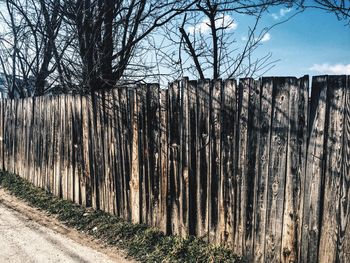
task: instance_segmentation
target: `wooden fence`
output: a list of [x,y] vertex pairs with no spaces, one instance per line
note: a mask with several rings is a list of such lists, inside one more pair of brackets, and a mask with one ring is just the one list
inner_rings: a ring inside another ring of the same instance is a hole
[[167,233],[198,236],[209,242],[220,243],[230,247],[237,253],[255,262],[350,262],[350,76],[318,76],[313,78],[311,96],[309,97],[309,77],[298,78],[290,77],[269,77],[258,80],[249,79],[218,81],[189,81],[185,79],[173,83],[165,91],[157,85],[141,85],[135,88],[124,88],[103,92],[97,92],[89,96],[70,95],[50,96],[12,100],[2,99],[0,105],[0,165],[3,169],[17,174],[56,195],[83,205],[110,212],[126,219],[155,226]]

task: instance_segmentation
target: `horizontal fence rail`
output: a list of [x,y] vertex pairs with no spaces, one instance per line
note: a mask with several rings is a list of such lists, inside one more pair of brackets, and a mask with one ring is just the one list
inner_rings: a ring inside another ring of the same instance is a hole
[[249,79],[231,80],[211,80],[190,81],[186,78],[170,84],[168,89],[161,89],[155,84],[97,92],[89,96],[71,95],[47,96],[12,100],[0,99],[0,165],[2,169],[16,174],[60,197],[112,213],[136,223],[145,223],[158,228],[166,233],[184,236],[195,235],[209,242],[226,245],[253,262],[350,262],[350,76],[317,76],[312,78],[311,95],[309,97],[309,77],[298,78],[290,77],[265,77],[258,80]]

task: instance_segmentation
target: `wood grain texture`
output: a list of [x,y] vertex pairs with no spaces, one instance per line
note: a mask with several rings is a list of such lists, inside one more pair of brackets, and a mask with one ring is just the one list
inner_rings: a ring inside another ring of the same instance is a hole
[[169,144],[170,150],[169,163],[170,189],[169,187],[170,199],[170,206],[171,234],[179,234],[181,231],[180,210],[180,181],[181,175],[179,170],[180,166],[180,135],[181,131],[180,127],[181,95],[179,82],[175,82],[170,86],[169,93]]
[[347,76],[345,93],[344,112],[343,139],[342,147],[343,151],[342,156],[343,156],[342,163],[342,171],[340,180],[340,184],[339,213],[338,231],[337,246],[337,254],[336,261],[341,262],[350,262],[350,168],[350,103],[350,76]]
[[346,76],[339,77],[337,76],[329,76],[327,83],[327,100],[326,129],[325,158],[324,183],[323,194],[322,219],[320,227],[320,241],[318,249],[318,262],[336,262],[338,258],[338,252],[339,220],[339,208],[341,197],[341,182],[342,168],[343,146],[344,111],[346,80]]
[[273,100],[271,134],[270,151],[267,196],[266,227],[265,232],[265,262],[280,262],[281,260],[280,254],[282,246],[281,241],[282,243],[282,228],[284,196],[286,172],[286,163],[288,140],[289,105],[289,86],[288,79],[282,78],[274,78]]
[[258,176],[255,176],[258,174],[259,154],[259,150],[260,146],[259,142],[260,132],[260,119],[259,117],[261,105],[261,95],[260,97],[261,89],[260,82],[252,79],[246,79],[249,83],[249,94],[248,117],[248,134],[247,167],[247,187],[246,198],[247,202],[245,210],[246,210],[245,234],[244,239],[245,255],[249,261],[253,259],[254,239],[254,230],[255,212],[254,212],[257,208],[257,200],[258,196],[257,194]]
[[301,243],[301,255],[299,259],[302,262],[317,262],[318,256],[318,252],[320,225],[319,224],[320,220],[321,192],[323,186],[324,162],[325,126],[326,128],[327,126],[325,122],[326,116],[327,81],[327,76],[321,76],[317,77],[314,77],[312,83],[312,89],[310,105],[309,122],[309,136],[307,154],[307,164],[305,182],[303,206],[303,225]]
[[239,84],[238,110],[239,114],[237,138],[238,142],[237,143],[237,154],[238,158],[237,162],[236,185],[236,192],[235,194],[237,206],[235,212],[234,240],[235,240],[234,246],[234,250],[239,255],[243,255],[245,252],[245,240],[246,232],[247,212],[247,199],[248,193],[247,182],[248,152],[248,118],[249,96],[249,91],[250,79],[240,79]]
[[208,195],[209,201],[208,205],[209,221],[209,242],[218,244],[220,239],[219,228],[219,206],[220,202],[223,202],[222,192],[221,163],[221,133],[222,111],[221,107],[222,103],[221,91],[222,87],[222,83],[220,79],[218,80],[213,80],[211,87],[211,96],[210,119],[210,139],[210,171],[208,183]]
[[196,235],[208,241],[208,231],[209,225],[208,220],[209,216],[208,211],[208,195],[207,191],[209,171],[210,171],[209,160],[209,114],[210,80],[202,80],[198,82],[197,91],[197,107],[198,111],[197,116],[197,143],[196,141],[198,158],[197,159],[196,184],[197,188],[196,190],[197,198],[197,222],[196,224],[197,228]]
[[235,199],[234,192],[235,160],[236,160],[235,151],[236,147],[235,143],[237,121],[237,86],[236,81],[232,79],[233,80],[226,80],[223,85],[222,94],[222,108],[223,108],[221,125],[222,135],[221,160],[221,176],[220,187],[222,190],[218,192],[221,196],[219,206],[219,242],[229,247],[233,247],[234,238],[233,240],[234,208],[235,210],[234,203]]
[[271,135],[272,125],[271,127],[272,119],[272,105],[273,83],[273,78],[262,78],[261,82],[260,115],[259,114],[260,132],[258,141],[259,143],[259,160],[257,169],[256,198],[254,225],[254,232],[253,236],[254,244],[254,251],[253,262],[264,262],[265,248],[266,213],[267,209],[268,177],[269,172],[270,148]]
[[142,84],[84,95],[65,94],[12,100],[0,99],[0,168],[15,173],[59,197],[111,213],[136,223],[147,223],[165,232],[182,236],[195,235],[207,242],[225,245],[252,262],[348,262],[350,258],[350,201],[349,165],[350,131],[350,97],[349,76],[318,76],[313,78],[310,98],[308,75],[298,79],[291,77],[271,77],[258,80],[240,79],[238,87],[235,80],[210,80],[190,81],[186,78],[171,83],[168,89],[160,89],[158,84]]
[[139,97],[134,89],[133,91],[130,92],[130,102],[132,106],[131,109],[132,139],[131,162],[130,187],[131,216],[132,222],[137,223],[141,223],[141,216],[140,212],[141,207],[140,200],[140,178],[139,169],[140,165],[139,154],[139,113],[140,109],[139,102]]

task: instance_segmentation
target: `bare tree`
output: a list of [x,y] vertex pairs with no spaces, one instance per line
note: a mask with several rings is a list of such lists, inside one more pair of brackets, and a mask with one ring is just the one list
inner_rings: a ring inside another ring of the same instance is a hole
[[[178,75],[191,75],[201,79],[206,78],[217,78],[222,77],[229,78],[241,76],[247,76],[260,75],[264,73],[273,66],[273,61],[271,61],[271,52],[260,58],[254,58],[254,52],[268,36],[268,31],[273,27],[285,22],[301,10],[296,11],[291,17],[267,27],[259,28],[259,24],[263,16],[267,14],[270,7],[283,5],[289,7],[296,1],[278,1],[274,0],[268,1],[224,1],[202,0],[197,3],[194,7],[188,10],[181,20],[173,20],[165,29],[166,46],[170,46],[169,51],[158,51],[162,54],[161,59],[167,63],[167,68],[172,67],[177,69]],[[249,16],[254,18],[254,23],[248,27],[247,35],[244,37],[244,41],[238,40],[234,30],[237,25],[235,18],[238,14]],[[165,47],[159,46],[154,46],[154,50],[160,50]],[[179,49],[174,49],[175,45]]]
[[[6,0],[7,14],[1,13],[2,21],[7,27],[8,31],[4,34],[3,39],[6,39],[2,48],[3,54],[12,50],[12,56],[2,60],[2,67],[6,76],[11,76],[12,80],[11,84],[13,87],[9,86],[9,97],[15,96],[12,91],[16,88],[20,96],[42,95],[49,90],[48,77],[53,76],[57,68],[61,68],[57,63],[57,51],[56,42],[61,23],[61,16],[59,12],[60,0],[44,1],[46,0]],[[11,60],[12,67],[10,71],[5,69]],[[56,57],[56,64],[53,58]]]
[[344,21],[349,25],[350,25],[350,1],[348,0],[315,0],[312,2],[302,1],[300,5],[304,8],[315,8],[324,10],[328,12],[333,13],[336,15],[339,20],[343,20]]
[[67,20],[75,29],[77,33],[77,38],[78,50],[82,63],[82,67],[84,86],[89,90],[110,88],[115,86],[118,82],[137,77],[136,73],[148,66],[137,63],[133,63],[138,58],[142,57],[143,51],[143,41],[149,37],[155,29],[161,27],[178,15],[184,12],[195,4],[197,1],[156,1],[134,0],[129,1],[123,0],[108,0],[104,1],[100,0],[96,1],[86,0],[67,1],[61,8]]

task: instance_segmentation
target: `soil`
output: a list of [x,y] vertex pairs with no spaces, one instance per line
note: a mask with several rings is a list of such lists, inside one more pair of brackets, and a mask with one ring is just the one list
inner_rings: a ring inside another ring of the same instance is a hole
[[65,262],[91,262],[98,263],[123,262],[127,263],[135,261],[126,257],[125,253],[117,248],[105,245],[84,233],[68,227],[61,223],[54,217],[36,208],[32,207],[23,201],[11,195],[5,190],[0,187],[0,262],[21,263],[33,262],[38,263]]

